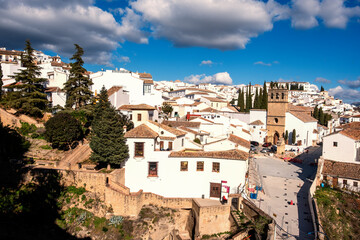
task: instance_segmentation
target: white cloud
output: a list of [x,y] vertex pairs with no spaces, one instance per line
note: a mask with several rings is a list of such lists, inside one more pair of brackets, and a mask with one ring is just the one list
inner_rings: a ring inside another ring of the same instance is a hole
[[353,89],[345,89],[340,86],[337,86],[337,87],[329,89],[329,94],[336,97],[336,98],[343,99],[346,101],[352,101],[359,100],[360,98],[360,91]]
[[360,77],[358,77],[358,79],[353,81],[347,80],[340,80],[338,81],[339,83],[347,86],[351,88],[359,88],[360,86]]
[[324,21],[324,24],[329,27],[340,28],[345,28],[349,19],[350,18],[354,16],[360,16],[360,8],[359,6],[351,8],[346,8],[344,5],[345,0],[323,0],[321,3],[321,8],[320,15]]
[[322,77],[317,77],[315,80],[315,82],[326,83],[331,83],[331,80],[326,79]]
[[203,65],[209,65],[210,66],[214,64],[215,63],[210,60],[204,60],[200,63],[201,67]]
[[320,11],[320,4],[319,0],[292,0],[292,11],[291,16],[292,16],[291,20],[292,24],[293,27],[302,29],[306,29],[314,27],[318,25],[318,21],[316,18]]
[[221,49],[222,50],[243,49],[252,37],[256,37],[260,34],[273,28],[272,18],[273,14],[269,12],[264,2],[252,0],[219,0],[215,1],[211,0],[184,0],[180,1],[174,0],[138,0],[131,3],[132,8],[142,14],[144,20],[151,23],[151,28],[155,37],[160,38],[165,38],[171,41],[174,45],[179,47],[196,46]]
[[51,50],[60,54],[66,57],[70,57],[74,52],[74,43],[78,44],[85,49],[84,61],[99,64],[109,64],[111,60],[111,52],[120,46],[121,43],[127,40],[139,43],[147,43],[147,35],[140,31],[143,23],[140,16],[132,10],[128,8],[124,9],[124,14],[120,23],[116,21],[112,14],[92,5],[94,1],[88,0],[79,0],[67,1],[57,0],[45,1],[35,0],[31,1],[15,0],[8,1],[4,0],[0,0],[0,27],[1,37],[0,44],[11,49],[18,49],[24,46],[26,38],[30,40],[34,48],[41,50]]
[[270,66],[273,64],[269,63],[266,63],[262,61],[259,61],[254,63],[256,65]]
[[119,58],[119,62],[131,63],[129,62],[131,62],[129,57],[127,56],[122,56]]
[[222,84],[230,85],[232,84],[232,80],[229,74],[230,73],[224,72],[219,72],[221,73],[217,73],[211,76],[207,76],[204,74],[197,75],[193,75],[186,77],[185,77],[184,81],[187,82],[195,84],[205,83]]

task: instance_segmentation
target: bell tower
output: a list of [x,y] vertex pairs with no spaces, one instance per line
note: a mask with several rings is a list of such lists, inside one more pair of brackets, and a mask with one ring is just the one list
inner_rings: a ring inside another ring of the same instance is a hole
[[277,152],[280,153],[285,152],[285,143],[284,139],[285,129],[285,125],[286,113],[288,109],[288,89],[275,89],[269,89],[268,94],[268,100],[267,123],[267,141],[277,145]]

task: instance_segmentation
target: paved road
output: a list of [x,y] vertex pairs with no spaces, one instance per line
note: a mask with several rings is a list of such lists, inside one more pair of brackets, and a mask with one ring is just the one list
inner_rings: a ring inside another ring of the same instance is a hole
[[[307,154],[306,152],[297,158],[303,159],[303,164],[298,164],[288,163],[279,159],[265,156],[259,157],[254,160],[257,165],[259,170],[258,174],[263,185],[265,194],[259,192],[258,199],[253,202],[267,213],[272,216],[283,229],[292,235],[288,235],[283,231],[278,228],[277,233],[278,239],[312,239],[311,235],[306,234],[312,232],[313,228],[310,211],[308,204],[308,193],[311,183],[309,180],[316,171],[316,167],[309,165],[314,162],[314,159],[320,156],[322,150],[318,147],[312,147]],[[295,205],[289,205],[290,201],[294,201]]]

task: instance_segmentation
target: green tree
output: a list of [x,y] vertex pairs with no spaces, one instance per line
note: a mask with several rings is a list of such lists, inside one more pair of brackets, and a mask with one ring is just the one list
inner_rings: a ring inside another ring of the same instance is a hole
[[82,139],[83,135],[82,129],[79,121],[78,121],[68,113],[63,113],[61,112],[56,114],[45,123],[45,139],[51,143],[53,148],[57,148],[65,150],[68,150],[72,148],[74,143]]
[[292,144],[295,144],[296,142],[296,131],[297,130],[293,129],[292,134]]
[[91,154],[90,159],[95,162],[102,164],[110,164],[117,167],[129,157],[128,148],[126,144],[126,140],[124,137],[123,129],[124,125],[120,122],[120,118],[113,107],[108,100],[107,90],[103,87],[100,92],[99,97],[99,102],[96,104],[95,109],[94,119],[92,125],[92,135],[90,143],[90,146],[93,152]]
[[316,105],[312,114],[312,116],[316,119],[318,119],[319,111],[317,105]]
[[319,114],[318,117],[319,115],[318,119],[320,124],[323,125],[324,125],[325,120],[324,115],[322,108],[321,106],[319,110]]
[[266,86],[266,82],[264,80],[263,90],[262,103],[262,107],[260,108],[265,109],[267,110],[268,106],[268,95]]
[[74,60],[74,62],[70,63],[71,67],[69,79],[67,81],[64,85],[64,89],[67,95],[66,107],[78,109],[83,106],[87,105],[90,102],[92,95],[90,88],[93,83],[86,74],[86,70],[83,66],[84,62],[82,56],[84,53],[83,49],[79,45],[75,44],[76,53],[72,56],[71,60]]
[[290,90],[290,87],[289,83],[286,83],[286,89],[289,90]]
[[260,109],[259,100],[259,92],[257,87],[254,99],[254,109]]
[[285,144],[287,144],[288,137],[289,137],[288,131],[287,129],[284,136]]
[[325,91],[323,86],[321,86],[321,88],[320,92],[321,92]]
[[171,114],[173,110],[172,104],[171,106],[169,103],[164,102],[162,106],[162,108],[161,108],[163,113],[166,114],[166,118],[167,117],[171,116]]
[[3,75],[1,63],[0,64],[0,101],[2,97],[2,92],[3,80],[2,82]]
[[15,80],[17,84],[12,87],[17,89],[18,91],[13,92],[11,101],[9,104],[20,112],[36,117],[42,117],[43,113],[42,113],[47,107],[48,103],[47,96],[44,92],[44,84],[47,80],[44,78],[40,78],[41,72],[40,73],[41,67],[37,66],[35,62],[34,51],[29,40],[26,40],[25,50],[25,54],[22,55],[21,61],[24,68],[12,76]]
[[249,112],[250,110],[251,108],[252,110],[252,101],[251,86],[251,82],[250,82],[247,89],[246,104],[246,110],[244,111]]
[[238,102],[238,107],[240,108],[240,112],[244,112],[245,110],[245,102],[244,95],[244,91],[243,89],[239,89]]

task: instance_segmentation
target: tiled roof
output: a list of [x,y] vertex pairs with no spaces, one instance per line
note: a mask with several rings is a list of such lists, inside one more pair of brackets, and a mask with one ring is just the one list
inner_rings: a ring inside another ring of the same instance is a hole
[[234,149],[235,150],[221,151],[176,151],[178,152],[173,151],[169,156],[170,157],[174,157],[193,158],[213,158],[220,159],[241,160],[247,160],[249,156],[249,154],[245,152],[240,150]]
[[0,50],[0,54],[3,55],[16,55],[20,56],[22,53],[21,51],[11,50]]
[[264,125],[264,124],[261,120],[257,120],[255,121],[254,121],[248,125]]
[[202,97],[212,102],[227,102],[225,100],[217,98],[211,97]]
[[211,123],[215,123],[213,121],[206,119],[202,117],[198,117],[193,120],[197,119],[205,121]]
[[152,75],[149,73],[138,73],[140,78],[143,78],[152,79]]
[[109,97],[118,91],[123,87],[120,86],[114,86],[112,87],[108,90],[107,91]]
[[242,131],[250,135],[251,134],[250,131],[243,129],[242,130]]
[[344,129],[360,129],[360,122],[353,122],[351,123],[350,123],[340,126]]
[[164,124],[162,124],[152,121],[149,120],[150,123],[155,125],[177,136],[182,136],[186,134],[186,132],[170,127]]
[[360,164],[352,163],[336,162],[338,161],[325,160],[324,163],[322,175],[327,175],[334,176],[344,178],[349,178],[353,179],[360,180]]
[[211,113],[215,112],[219,112],[219,111],[213,108],[209,107],[207,108],[206,108],[202,110],[199,111],[202,112],[211,112]]
[[250,149],[250,142],[244,139],[232,134],[231,133],[228,139],[230,141],[237,144]]
[[201,124],[200,122],[196,122],[182,121],[163,121],[162,123],[169,126],[174,127],[179,127],[181,126],[189,128],[199,128]]
[[190,93],[185,95],[185,96],[197,94],[200,95],[210,95],[208,93],[204,92],[192,92]]
[[184,131],[192,133],[198,135],[209,135],[209,133],[207,132],[201,131],[203,132],[198,132],[193,130],[186,127],[181,126],[181,127],[178,128]]
[[154,110],[156,109],[152,106],[145,104],[140,104],[136,105],[123,105],[118,108],[118,110]]
[[311,113],[313,110],[314,109],[310,107],[300,106],[298,105],[288,104],[288,111],[293,112],[293,111],[298,112],[305,112],[311,115]]
[[58,87],[47,87],[45,90],[45,92],[58,92],[62,90]]
[[160,136],[158,137],[162,140],[174,140],[177,138],[173,137],[164,136]]
[[159,135],[149,127],[144,124],[142,124],[137,127],[125,133],[125,138],[155,138]]
[[340,130],[340,134],[344,135],[355,140],[360,140],[360,129],[354,129],[349,128],[345,129],[341,131]]
[[316,119],[309,115],[303,112],[294,111],[290,111],[290,113],[303,122],[317,122],[317,119]]

